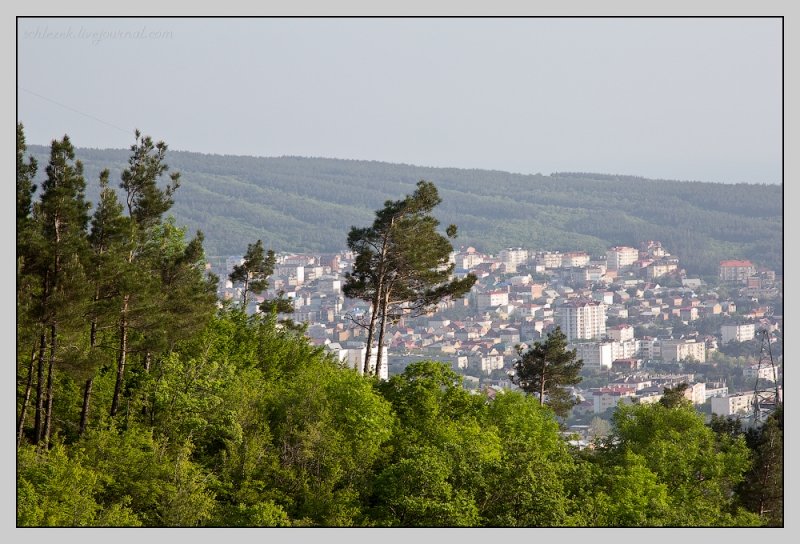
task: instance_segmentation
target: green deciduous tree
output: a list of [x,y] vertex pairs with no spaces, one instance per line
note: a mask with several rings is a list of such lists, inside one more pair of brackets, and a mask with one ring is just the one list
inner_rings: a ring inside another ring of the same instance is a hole
[[538,395],[540,405],[546,405],[552,408],[557,415],[566,418],[569,410],[577,403],[563,387],[569,385],[575,385],[583,379],[578,375],[583,365],[583,360],[576,360],[577,350],[567,351],[566,335],[558,327],[548,335],[545,341],[536,341],[533,346],[523,353],[521,349],[517,350],[519,357],[514,364],[515,374],[512,380],[527,393]]
[[[749,453],[743,437],[731,438],[727,436],[718,437],[704,422],[704,416],[695,411],[692,406],[680,403],[673,407],[656,404],[620,405],[612,415],[613,431],[599,453],[606,467],[631,465],[629,460],[636,459],[635,466],[645,465],[655,476],[655,482],[666,489],[666,508],[657,520],[649,520],[656,525],[709,526],[751,525],[759,523],[756,516],[737,508],[734,493],[750,464]],[[662,498],[653,497],[660,504],[664,504]],[[652,478],[643,474],[644,481]]]

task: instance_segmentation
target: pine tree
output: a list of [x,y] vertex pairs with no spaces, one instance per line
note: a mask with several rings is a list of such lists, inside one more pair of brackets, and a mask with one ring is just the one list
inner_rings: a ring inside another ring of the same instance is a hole
[[[59,341],[82,312],[86,284],[83,265],[88,247],[87,238],[88,210],[91,204],[84,200],[85,185],[82,164],[75,160],[74,149],[66,134],[62,140],[52,142],[50,158],[40,200],[34,208],[34,221],[37,232],[32,238],[35,245],[30,250],[35,259],[32,265],[41,281],[41,294],[38,298],[36,311],[40,328],[34,444],[42,441],[49,446],[52,419],[53,391],[56,366],[59,362]],[[47,355],[47,380],[45,386],[45,355]]]
[[265,256],[262,242],[259,238],[255,244],[248,244],[248,248],[244,258],[244,262],[240,265],[235,266],[229,278],[232,282],[243,284],[242,295],[242,307],[247,308],[249,292],[259,294],[268,288],[267,278],[273,273],[276,262],[274,251],[270,249]]
[[160,272],[153,256],[154,246],[151,242],[156,228],[160,223],[162,215],[172,207],[172,196],[179,185],[180,173],[174,172],[169,175],[170,181],[164,189],[158,188],[158,181],[170,168],[164,162],[167,146],[163,141],[154,144],[150,136],[142,136],[137,129],[135,133],[137,141],[131,148],[132,153],[126,169],[122,172],[120,185],[125,195],[124,201],[128,211],[128,221],[125,272],[118,277],[121,283],[118,300],[119,315],[117,377],[110,410],[112,417],[118,413],[128,354],[136,349],[131,344],[131,332],[139,333],[137,340],[152,327],[157,315],[161,291]]
[[544,342],[538,341],[524,353],[518,348],[519,359],[514,362],[515,377],[511,380],[527,393],[538,395],[540,405],[548,405],[559,416],[566,418],[569,410],[577,403],[563,386],[578,384],[583,379],[577,375],[584,364],[582,360],[576,360],[577,350],[567,351],[566,336],[558,326],[548,336]]
[[118,316],[116,301],[120,287],[119,276],[124,273],[126,245],[128,241],[128,220],[123,214],[123,204],[119,202],[115,191],[108,186],[109,171],[105,169],[100,175],[100,200],[91,219],[91,231],[88,238],[92,251],[89,277],[92,285],[93,295],[92,305],[87,316],[90,322],[88,358],[90,367],[89,374],[84,384],[84,391],[78,435],[83,436],[86,431],[96,368],[101,364],[104,359],[98,345],[98,335],[103,331],[115,327]]
[[27,359],[27,379],[18,421],[18,447],[22,442],[24,427],[33,386],[33,380],[36,368],[37,354],[35,326],[30,313],[33,294],[39,283],[32,272],[30,248],[34,232],[31,215],[33,194],[36,190],[36,185],[32,182],[38,169],[37,161],[31,156],[26,164],[24,155],[27,149],[22,123],[17,123],[17,154],[16,245],[17,251],[16,255],[17,277],[16,285],[17,321],[17,362]]
[[343,293],[349,298],[358,298],[372,303],[372,310],[368,323],[359,323],[367,329],[367,344],[363,372],[368,374],[374,336],[378,331],[378,347],[376,373],[380,373],[385,330],[387,326],[403,315],[416,316],[430,311],[446,297],[461,297],[470,290],[477,278],[472,274],[461,280],[450,280],[454,265],[448,262],[453,247],[448,239],[456,236],[455,224],[448,227],[446,237],[436,232],[439,222],[429,214],[442,201],[434,184],[421,179],[414,193],[399,201],[386,201],[383,209],[375,212],[376,217],[371,227],[362,228],[352,227],[347,240],[348,247],[357,254],[352,273],[347,273]]

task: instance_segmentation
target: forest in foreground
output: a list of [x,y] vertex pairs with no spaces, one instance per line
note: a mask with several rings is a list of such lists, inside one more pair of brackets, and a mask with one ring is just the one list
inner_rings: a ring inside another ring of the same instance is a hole
[[[598,257],[614,245],[637,246],[647,240],[660,240],[671,254],[681,257],[681,266],[691,275],[716,275],[720,260],[746,259],[781,274],[783,269],[783,186],[654,180],[633,176],[562,172],[545,176],[472,169],[435,168],[367,161],[293,157],[249,157],[170,151],[170,166],[181,172],[182,188],[175,195],[172,211],[178,225],[187,225],[190,233],[200,228],[205,236],[204,246],[211,261],[246,252],[247,243],[259,239],[276,252],[338,252],[344,249],[349,227],[371,222],[372,212],[386,201],[411,192],[421,178],[436,184],[444,201],[436,214],[442,223],[459,225],[459,243],[486,253],[496,253],[506,246],[567,252],[584,251]],[[96,201],[99,194],[99,173],[108,167],[112,179],[118,179],[128,160],[128,150],[76,148],[76,156],[85,166],[88,199]],[[50,152],[46,146],[30,145],[29,153],[44,165]]]
[[591,449],[575,450],[563,434],[554,412],[531,395],[508,391],[491,398],[464,390],[460,376],[439,362],[420,362],[385,381],[356,373],[307,341],[303,328],[279,322],[275,313],[248,317],[242,309],[218,304],[214,291],[216,278],[206,275],[202,232],[189,239],[168,214],[182,186],[166,162],[166,145],[138,135],[125,167],[115,179],[106,170],[98,173],[99,197],[93,207],[86,198],[85,174],[68,137],[53,142],[42,182],[35,183],[40,165],[27,154],[21,124],[17,136],[17,526],[276,527],[331,526],[374,527],[783,526],[783,413],[780,409],[758,430],[745,431],[733,420],[714,419],[709,425],[681,395],[667,395],[662,403],[620,407],[614,414],[611,433]]

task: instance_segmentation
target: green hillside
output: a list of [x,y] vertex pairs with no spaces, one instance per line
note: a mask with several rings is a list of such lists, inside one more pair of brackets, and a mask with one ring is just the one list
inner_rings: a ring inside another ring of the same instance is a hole
[[[730,184],[652,180],[639,177],[578,173],[555,173],[549,176],[516,174],[487,170],[425,167],[369,161],[289,157],[262,158],[169,151],[166,159],[172,170],[181,171],[181,183],[172,210],[179,224],[204,231],[206,251],[211,260],[245,252],[247,244],[261,238],[266,246],[278,252],[335,252],[345,248],[346,233],[352,225],[364,226],[372,222],[373,212],[388,199],[397,199],[412,191],[420,178],[435,183],[444,202],[436,211],[442,224],[456,223],[460,229],[457,245],[471,245],[480,251],[492,253],[509,246],[566,251],[582,250],[600,256],[609,245],[633,245],[646,240],[660,240],[671,253],[678,255],[689,274],[715,274],[719,260],[744,258],[782,273],[783,187],[774,185]],[[99,193],[98,174],[103,168],[111,169],[111,179],[116,181],[127,160],[128,150],[76,149],[77,156],[85,165],[88,199],[95,202]],[[47,147],[32,145],[27,150],[45,166],[48,155]]]

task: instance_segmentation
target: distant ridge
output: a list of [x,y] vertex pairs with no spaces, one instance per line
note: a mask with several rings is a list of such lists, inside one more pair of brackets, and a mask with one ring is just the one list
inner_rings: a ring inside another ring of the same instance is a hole
[[[388,199],[397,199],[410,192],[420,178],[436,183],[444,202],[436,211],[442,224],[456,223],[460,231],[455,246],[469,245],[489,254],[510,246],[567,251],[581,250],[600,256],[610,245],[636,245],[643,240],[660,240],[690,274],[713,275],[721,259],[749,259],[757,265],[782,272],[783,251],[782,186],[655,180],[639,176],[577,172],[555,172],[549,175],[519,174],[491,170],[426,167],[375,161],[295,157],[262,157],[206,154],[184,151],[167,151],[167,164],[182,175],[172,211],[179,224],[204,231],[206,252],[212,259],[245,252],[247,244],[259,239],[277,252],[332,252],[344,249],[347,232],[352,225],[364,226],[372,222],[374,211]],[[97,180],[100,170],[110,168],[113,182],[127,163],[129,150],[77,148],[76,155],[84,164],[88,199],[96,202],[99,191]],[[40,162],[39,178],[43,178],[50,150],[47,146],[29,145],[28,151]]]

